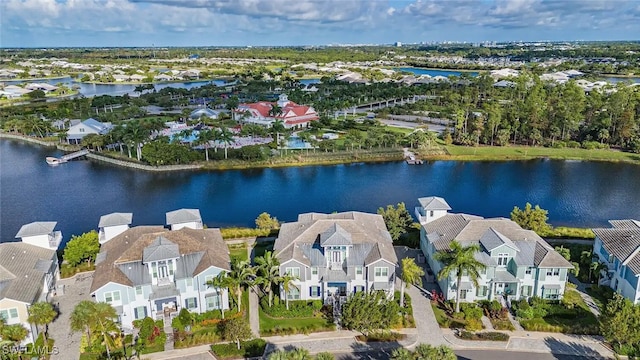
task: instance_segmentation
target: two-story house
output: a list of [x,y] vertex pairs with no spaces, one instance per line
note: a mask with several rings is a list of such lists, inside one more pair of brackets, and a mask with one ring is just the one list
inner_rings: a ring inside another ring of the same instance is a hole
[[0,317],[4,319],[7,325],[21,324],[30,331],[23,343],[24,344],[34,342],[38,335],[37,328],[28,322],[29,314],[28,310],[31,305],[36,302],[49,300],[59,278],[57,249],[61,235],[53,231],[56,223],[34,223],[23,226],[18,234],[22,238],[22,242],[12,242],[0,243]]
[[212,310],[229,309],[228,291],[211,286],[206,284],[219,274],[230,270],[230,261],[228,249],[222,238],[219,229],[194,229],[186,226],[178,230],[170,230],[160,226],[137,226],[126,230],[103,244],[96,260],[96,269],[90,292],[94,296],[96,301],[110,303],[116,310],[123,328],[127,331],[131,331],[133,320],[142,319],[147,316],[168,322],[183,308],[200,313]]
[[395,269],[397,265],[397,258],[393,248],[392,240],[381,215],[358,212],[346,212],[331,214],[309,213],[299,215],[297,222],[283,224],[274,245],[274,252],[280,263],[280,275],[289,274],[296,278],[289,292],[281,291],[281,299],[306,300],[319,299],[326,300],[335,296],[345,296],[360,291],[382,290],[392,297],[394,291]]
[[612,220],[608,222],[614,227],[593,229],[596,236],[594,243],[593,255],[598,257],[599,261],[605,263],[608,269],[603,278],[599,280],[599,284],[603,286],[608,286],[626,298],[630,299],[634,304],[640,304],[640,221],[627,219],[628,220]]
[[[465,273],[462,277],[460,297],[462,301],[468,301],[500,299],[511,300],[535,296],[547,299],[560,299],[564,293],[568,271],[573,268],[572,264],[563,257],[533,231],[522,229],[517,223],[505,218],[495,218],[485,219],[479,216],[464,214],[452,214],[447,212],[452,209],[443,198],[435,197],[419,198],[420,206],[415,208],[416,216],[421,224],[420,247],[434,273],[438,274],[444,266],[433,257],[437,251],[449,251],[451,242],[456,239],[463,247],[475,244],[480,245],[480,250],[474,257],[486,266],[482,272],[477,288]],[[452,273],[448,278],[438,281],[446,299],[456,299],[457,275]]]
[[166,223],[170,228],[172,230],[177,230],[182,228],[187,227],[195,229],[203,229],[203,224],[199,209],[180,209],[172,211],[166,213]]
[[104,135],[108,133],[114,127],[110,122],[103,123],[92,118],[90,118],[85,120],[70,127],[67,132],[67,142],[71,144],[80,144],[84,137],[90,134]]

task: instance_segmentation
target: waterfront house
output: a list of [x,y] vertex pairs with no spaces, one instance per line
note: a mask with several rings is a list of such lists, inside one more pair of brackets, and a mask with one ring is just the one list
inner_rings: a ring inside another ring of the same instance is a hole
[[280,275],[289,274],[296,278],[289,292],[281,291],[281,299],[300,300],[320,299],[326,301],[340,297],[344,300],[347,295],[362,291],[382,290],[393,296],[397,258],[393,248],[392,240],[381,215],[353,211],[333,214],[310,213],[300,214],[297,221],[283,224],[274,245],[274,252],[280,263]]
[[209,108],[205,107],[201,107],[203,108],[198,108],[191,112],[189,116],[190,119],[196,120],[201,118],[204,117],[212,119],[218,119],[220,115],[222,112],[219,110],[213,110]]
[[53,229],[56,223],[32,223],[22,227],[18,237],[22,237],[22,242],[10,242],[0,243],[0,316],[8,325],[21,324],[30,331],[23,344],[31,343],[37,338],[38,334],[37,328],[28,322],[28,310],[31,305],[40,301],[48,301],[53,292],[56,282],[59,278],[58,261],[56,250],[61,236],[57,237],[56,233],[52,234],[48,229]]
[[640,304],[640,221],[627,219],[628,220],[613,220],[609,221],[613,228],[603,228],[593,229],[596,236],[594,243],[594,248],[593,253],[599,260],[607,265],[608,269],[602,274],[603,276],[599,281],[599,285],[604,286],[608,286],[635,304]]
[[[415,210],[415,214],[421,226],[420,247],[434,273],[438,273],[444,265],[434,259],[434,254],[439,251],[449,251],[452,240],[456,240],[463,246],[478,244],[481,250],[474,257],[487,267],[481,273],[478,288],[464,273],[462,277],[460,297],[462,301],[491,300],[495,299],[508,301],[535,296],[547,299],[559,299],[563,297],[568,272],[574,266],[558,253],[544,240],[533,231],[523,229],[517,223],[505,218],[485,218],[473,215],[448,213],[452,209],[444,198],[431,196],[418,199],[420,204]],[[452,273],[449,277],[438,282],[446,299],[451,300],[456,298],[457,275]]]
[[98,226],[99,230],[99,243],[102,244],[110,240],[114,237],[129,229],[129,226],[132,222],[133,213],[112,213],[105,215],[101,216],[99,222]]
[[180,210],[171,211],[166,213],[166,224],[173,230],[178,230],[184,227],[187,227],[193,229],[202,229],[203,225],[202,220],[199,209],[178,209]]
[[67,134],[67,142],[74,144],[79,144],[86,135],[92,134],[103,135],[108,133],[113,127],[111,123],[103,123],[96,120],[92,118],[89,118],[77,124],[73,125],[68,129]]
[[96,302],[105,302],[110,304],[116,309],[121,325],[125,331],[131,331],[133,322],[148,316],[157,319],[162,319],[169,324],[182,308],[199,313],[222,308],[229,309],[228,289],[220,289],[205,284],[222,272],[230,271],[230,261],[228,249],[222,238],[219,229],[195,229],[184,227],[177,230],[170,230],[160,226],[137,226],[126,230],[102,245],[96,260],[96,269],[90,291]]
[[[309,126],[310,122],[318,120],[319,116],[312,106],[299,105],[294,102],[289,100],[286,94],[281,94],[276,102],[261,101],[256,103],[246,103],[240,104],[235,112],[238,114],[237,118],[244,122],[253,123],[270,127],[276,121],[282,121],[285,128],[299,128]],[[275,114],[273,110],[274,108],[279,109]]]

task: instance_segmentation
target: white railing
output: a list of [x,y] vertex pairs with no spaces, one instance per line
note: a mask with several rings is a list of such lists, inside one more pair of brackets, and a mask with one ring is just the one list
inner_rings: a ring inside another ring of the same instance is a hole
[[62,240],[62,235],[61,231],[54,231],[52,235],[49,236],[49,247],[55,249],[57,249]]
[[426,216],[423,216],[421,213],[422,207],[415,207],[414,213],[415,213],[416,218],[420,224],[422,224],[426,223]]

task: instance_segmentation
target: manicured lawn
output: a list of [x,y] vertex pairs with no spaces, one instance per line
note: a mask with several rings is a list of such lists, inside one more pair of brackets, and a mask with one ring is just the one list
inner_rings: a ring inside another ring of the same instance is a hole
[[264,353],[266,345],[266,341],[262,339],[255,339],[248,341],[244,341],[240,343],[240,350],[235,343],[217,344],[211,346],[211,349],[218,359],[229,359],[246,358],[261,357]]
[[605,286],[600,286],[594,285],[591,287],[587,287],[586,292],[591,296],[598,307],[602,312],[607,303],[613,296],[614,291],[610,288]]
[[334,324],[322,317],[289,318],[274,318],[267,315],[260,308],[259,313],[260,331],[263,336],[272,335],[285,334],[308,333],[322,331],[330,331],[335,329]]
[[481,146],[477,147],[467,146],[447,145],[446,149],[453,160],[524,160],[538,158],[585,160],[622,161],[631,162],[640,162],[640,155],[621,151],[605,149],[596,149],[590,150],[578,148],[556,148],[517,146],[512,145],[503,147],[495,146]]
[[232,260],[234,259],[238,259],[242,261],[248,261],[248,255],[246,247],[244,245],[240,246],[230,246],[229,248],[230,252],[230,256]]
[[447,313],[436,304],[431,303],[432,308],[434,312],[436,319],[440,327],[445,328],[463,328],[465,325],[464,320],[460,319],[454,319],[446,314]]

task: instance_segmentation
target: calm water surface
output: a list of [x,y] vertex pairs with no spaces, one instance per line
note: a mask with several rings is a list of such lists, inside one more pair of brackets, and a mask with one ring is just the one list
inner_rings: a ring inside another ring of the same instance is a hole
[[100,216],[112,212],[134,212],[133,224],[164,224],[165,212],[184,207],[200,209],[204,222],[210,226],[254,226],[253,222],[259,213],[266,211],[284,221],[294,221],[299,213],[312,211],[323,212],[355,210],[374,212],[379,207],[404,201],[411,210],[416,205],[418,197],[432,195],[444,196],[456,212],[465,212],[489,217],[508,216],[514,205],[522,206],[528,201],[549,210],[550,220],[554,225],[605,226],[608,219],[640,218],[640,166],[629,164],[538,160],[522,162],[465,162],[439,161],[419,166],[409,166],[402,162],[233,171],[192,172],[158,174],[132,170],[90,161],[75,161],[52,168],[45,163],[45,156],[60,155],[58,151],[11,140],[0,140],[0,233],[2,242],[12,240],[22,224],[34,221],[56,221],[65,238],[96,228]]

